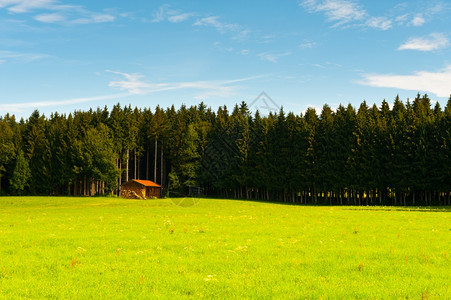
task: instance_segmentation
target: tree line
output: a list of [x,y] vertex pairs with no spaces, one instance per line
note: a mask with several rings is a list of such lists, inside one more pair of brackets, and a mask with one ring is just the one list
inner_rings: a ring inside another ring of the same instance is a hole
[[353,205],[451,205],[451,96],[443,110],[437,102],[433,108],[428,96],[418,94],[414,100],[403,102],[397,96],[391,107],[385,100],[379,105],[368,106],[364,100],[357,109],[350,104],[333,110],[326,104],[319,115],[311,107],[304,114],[285,113],[282,109],[264,116],[257,112],[252,114],[244,101],[229,111],[225,105],[214,111],[203,103],[192,107],[143,109],[117,104],[111,110],[107,108],[63,114],[53,113],[47,118],[35,110],[28,119],[17,121],[14,115],[6,114],[0,118],[0,193],[14,195],[94,195],[117,194],[121,183],[134,179],[149,179],[161,184],[167,196],[181,196],[201,193],[210,196],[308,204]]

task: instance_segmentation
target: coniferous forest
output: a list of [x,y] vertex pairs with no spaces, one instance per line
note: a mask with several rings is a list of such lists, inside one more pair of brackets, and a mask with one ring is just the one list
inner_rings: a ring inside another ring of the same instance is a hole
[[68,115],[55,113],[47,117],[35,110],[27,120],[18,120],[8,113],[0,118],[0,194],[19,195],[93,195],[116,194],[121,183],[133,179],[148,179],[162,185],[167,196],[184,196],[199,192],[208,196],[308,204],[352,205],[451,205],[451,97],[443,110],[438,103],[433,108],[427,95],[419,95],[412,101],[403,102],[397,96],[391,106],[385,100],[379,105],[368,106],[365,101],[357,108],[350,105],[333,110],[325,104],[319,116],[314,109],[309,109],[303,114],[286,113],[282,110],[263,116],[258,113],[252,114],[244,101],[231,109],[224,106],[214,111],[203,103],[190,107],[141,109],[117,104],[110,111],[107,107],[88,111],[76,111]]

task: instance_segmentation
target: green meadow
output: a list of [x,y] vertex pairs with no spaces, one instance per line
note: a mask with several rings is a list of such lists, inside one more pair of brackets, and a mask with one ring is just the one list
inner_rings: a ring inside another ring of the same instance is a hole
[[66,299],[144,299],[155,298],[168,299],[199,298],[232,299],[237,298],[260,299],[451,299],[451,229],[450,208],[327,207],[315,206],[297,206],[245,201],[202,199],[193,207],[177,207],[170,199],[152,200],[128,200],[116,198],[31,197],[1,197],[0,205],[0,299]]

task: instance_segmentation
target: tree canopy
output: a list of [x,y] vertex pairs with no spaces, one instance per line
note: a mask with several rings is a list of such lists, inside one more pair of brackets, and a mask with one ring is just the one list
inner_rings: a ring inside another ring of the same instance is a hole
[[451,97],[443,110],[437,102],[433,108],[428,95],[419,95],[413,100],[404,102],[396,97],[391,108],[385,100],[379,105],[369,106],[364,100],[357,109],[350,105],[340,105],[335,111],[325,104],[320,113],[310,108],[303,114],[280,111],[263,116],[258,112],[252,114],[244,101],[230,111],[225,105],[214,111],[203,103],[193,107],[142,109],[117,104],[110,110],[106,108],[62,115],[55,113],[48,118],[35,110],[28,119],[17,122],[13,115],[0,116],[0,193],[11,194],[93,195],[117,192],[120,184],[130,179],[149,179],[163,185],[166,191],[177,188],[177,194],[187,194],[193,186],[202,188],[206,195],[215,196],[289,202],[293,203],[373,205],[450,205],[451,179]]

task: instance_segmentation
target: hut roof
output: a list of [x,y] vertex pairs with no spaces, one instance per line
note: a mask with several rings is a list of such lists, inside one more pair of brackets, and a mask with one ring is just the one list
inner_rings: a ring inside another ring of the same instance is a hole
[[136,182],[144,186],[151,187],[160,187],[161,189],[161,185],[159,185],[149,180],[141,180],[133,179],[132,181]]

